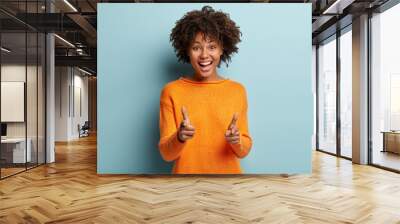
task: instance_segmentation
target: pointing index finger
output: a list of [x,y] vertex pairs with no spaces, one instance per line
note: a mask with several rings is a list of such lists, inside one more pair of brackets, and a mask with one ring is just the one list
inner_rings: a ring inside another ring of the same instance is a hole
[[238,119],[238,114],[239,113],[235,112],[232,118],[231,122],[229,126],[229,130],[230,129],[234,126],[235,126]]
[[182,114],[183,118],[184,121],[188,123],[190,123],[190,122],[188,114],[186,107],[182,106],[181,109]]

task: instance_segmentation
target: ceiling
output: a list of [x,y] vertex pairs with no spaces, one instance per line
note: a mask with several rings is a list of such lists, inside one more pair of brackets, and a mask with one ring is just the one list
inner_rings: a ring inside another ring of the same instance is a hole
[[[56,50],[56,65],[82,66],[96,72],[97,42],[97,3],[110,3],[161,2],[232,2],[234,1],[220,0],[209,1],[155,0],[51,0],[47,0],[47,8],[46,5],[46,0],[1,0],[0,5],[0,19],[2,32],[15,34],[7,34],[5,38],[11,38],[7,41],[15,41],[15,48],[21,40],[17,33],[23,31],[27,28],[32,31],[47,32],[55,32],[60,38],[55,38]],[[258,3],[264,2],[273,3],[312,3],[312,31],[313,43],[316,44],[335,33],[337,28],[343,27],[351,24],[352,17],[368,10],[373,10],[389,0],[250,0],[237,0],[233,2],[253,2]],[[61,39],[66,40],[74,46],[67,43]]]

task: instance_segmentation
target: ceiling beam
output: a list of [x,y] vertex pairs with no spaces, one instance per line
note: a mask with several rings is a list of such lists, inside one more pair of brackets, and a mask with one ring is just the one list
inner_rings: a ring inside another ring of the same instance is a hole
[[356,1],[354,0],[336,0],[326,8],[323,12],[323,14],[342,14],[344,9],[346,8],[354,2]]
[[91,68],[91,70],[96,71],[97,61],[96,63],[96,58],[89,56],[55,56],[55,65],[58,66],[81,66]]

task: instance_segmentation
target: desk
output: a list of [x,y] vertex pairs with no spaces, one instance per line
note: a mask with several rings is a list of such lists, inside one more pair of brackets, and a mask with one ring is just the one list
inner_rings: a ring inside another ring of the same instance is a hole
[[[25,150],[25,138],[8,138],[4,139],[1,139],[2,149],[0,150],[2,150],[1,154],[2,158],[6,160],[6,163],[20,163],[31,162],[31,146],[32,142],[30,138],[27,138],[27,150]],[[27,158],[27,161],[24,160]]]
[[380,133],[383,133],[383,148],[382,152],[390,152],[398,154],[400,154],[400,132],[398,131],[384,131]]

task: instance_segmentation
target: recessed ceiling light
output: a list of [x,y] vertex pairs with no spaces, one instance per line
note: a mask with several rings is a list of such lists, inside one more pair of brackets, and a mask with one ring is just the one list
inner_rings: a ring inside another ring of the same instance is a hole
[[4,47],[1,47],[1,51],[3,51],[7,53],[10,53],[12,51]]
[[354,2],[356,0],[337,0],[327,8],[322,14],[342,14],[344,9]]
[[65,39],[60,36],[56,34],[53,35],[68,45],[74,48],[75,48],[75,45],[74,45]]
[[84,73],[89,75],[92,76],[92,74],[87,71],[82,69],[78,67],[78,71],[79,70]]
[[64,0],[64,1],[73,11],[78,12],[78,10],[69,2],[67,1],[69,0]]

